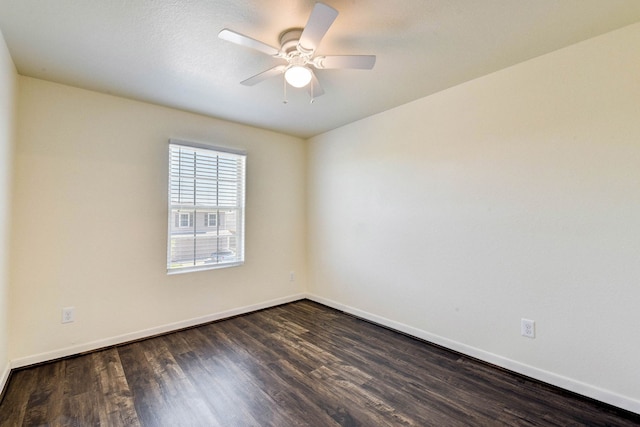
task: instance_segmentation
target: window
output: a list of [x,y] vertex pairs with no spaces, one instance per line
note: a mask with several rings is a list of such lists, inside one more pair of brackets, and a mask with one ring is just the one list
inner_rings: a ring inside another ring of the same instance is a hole
[[217,227],[217,213],[206,213],[205,216],[205,227]]
[[176,219],[177,227],[182,228],[194,227],[193,226],[193,219],[191,213],[185,213],[180,212],[176,213]]
[[244,213],[245,191],[245,169],[246,153],[211,147],[207,147],[171,140],[169,147],[169,184],[168,188],[169,210],[169,221],[167,267],[169,273],[192,271],[240,265],[244,262]]

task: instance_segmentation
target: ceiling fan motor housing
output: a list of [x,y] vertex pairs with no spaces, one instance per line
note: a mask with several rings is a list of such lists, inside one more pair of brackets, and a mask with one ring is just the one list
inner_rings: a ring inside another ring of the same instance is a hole
[[279,37],[280,46],[282,51],[288,54],[293,50],[297,50],[297,46],[301,35],[303,30],[302,28],[291,28],[282,32]]

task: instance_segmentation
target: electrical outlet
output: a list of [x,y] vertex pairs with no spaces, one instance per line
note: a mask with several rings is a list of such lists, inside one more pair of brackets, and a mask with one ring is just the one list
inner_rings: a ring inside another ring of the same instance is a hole
[[535,321],[533,320],[522,318],[521,321],[521,335],[530,338],[535,338]]
[[62,323],[70,323],[75,321],[75,308],[73,307],[66,307],[62,309]]
[[295,280],[295,273],[294,271],[290,271],[290,277],[289,275],[290,282],[294,282]]

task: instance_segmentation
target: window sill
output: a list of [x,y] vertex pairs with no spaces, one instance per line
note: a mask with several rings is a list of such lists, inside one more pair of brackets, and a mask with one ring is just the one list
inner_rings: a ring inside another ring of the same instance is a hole
[[167,270],[167,275],[173,275],[187,273],[203,271],[220,269],[232,267],[237,267],[243,265],[245,261],[241,261],[237,262],[233,262],[221,264],[214,264],[180,268],[170,269]]

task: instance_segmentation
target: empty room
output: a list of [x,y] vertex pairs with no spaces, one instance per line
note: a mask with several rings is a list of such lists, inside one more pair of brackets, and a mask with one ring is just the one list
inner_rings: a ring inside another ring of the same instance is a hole
[[640,0],[266,0],[135,0],[0,0],[0,426],[291,426],[640,425]]

